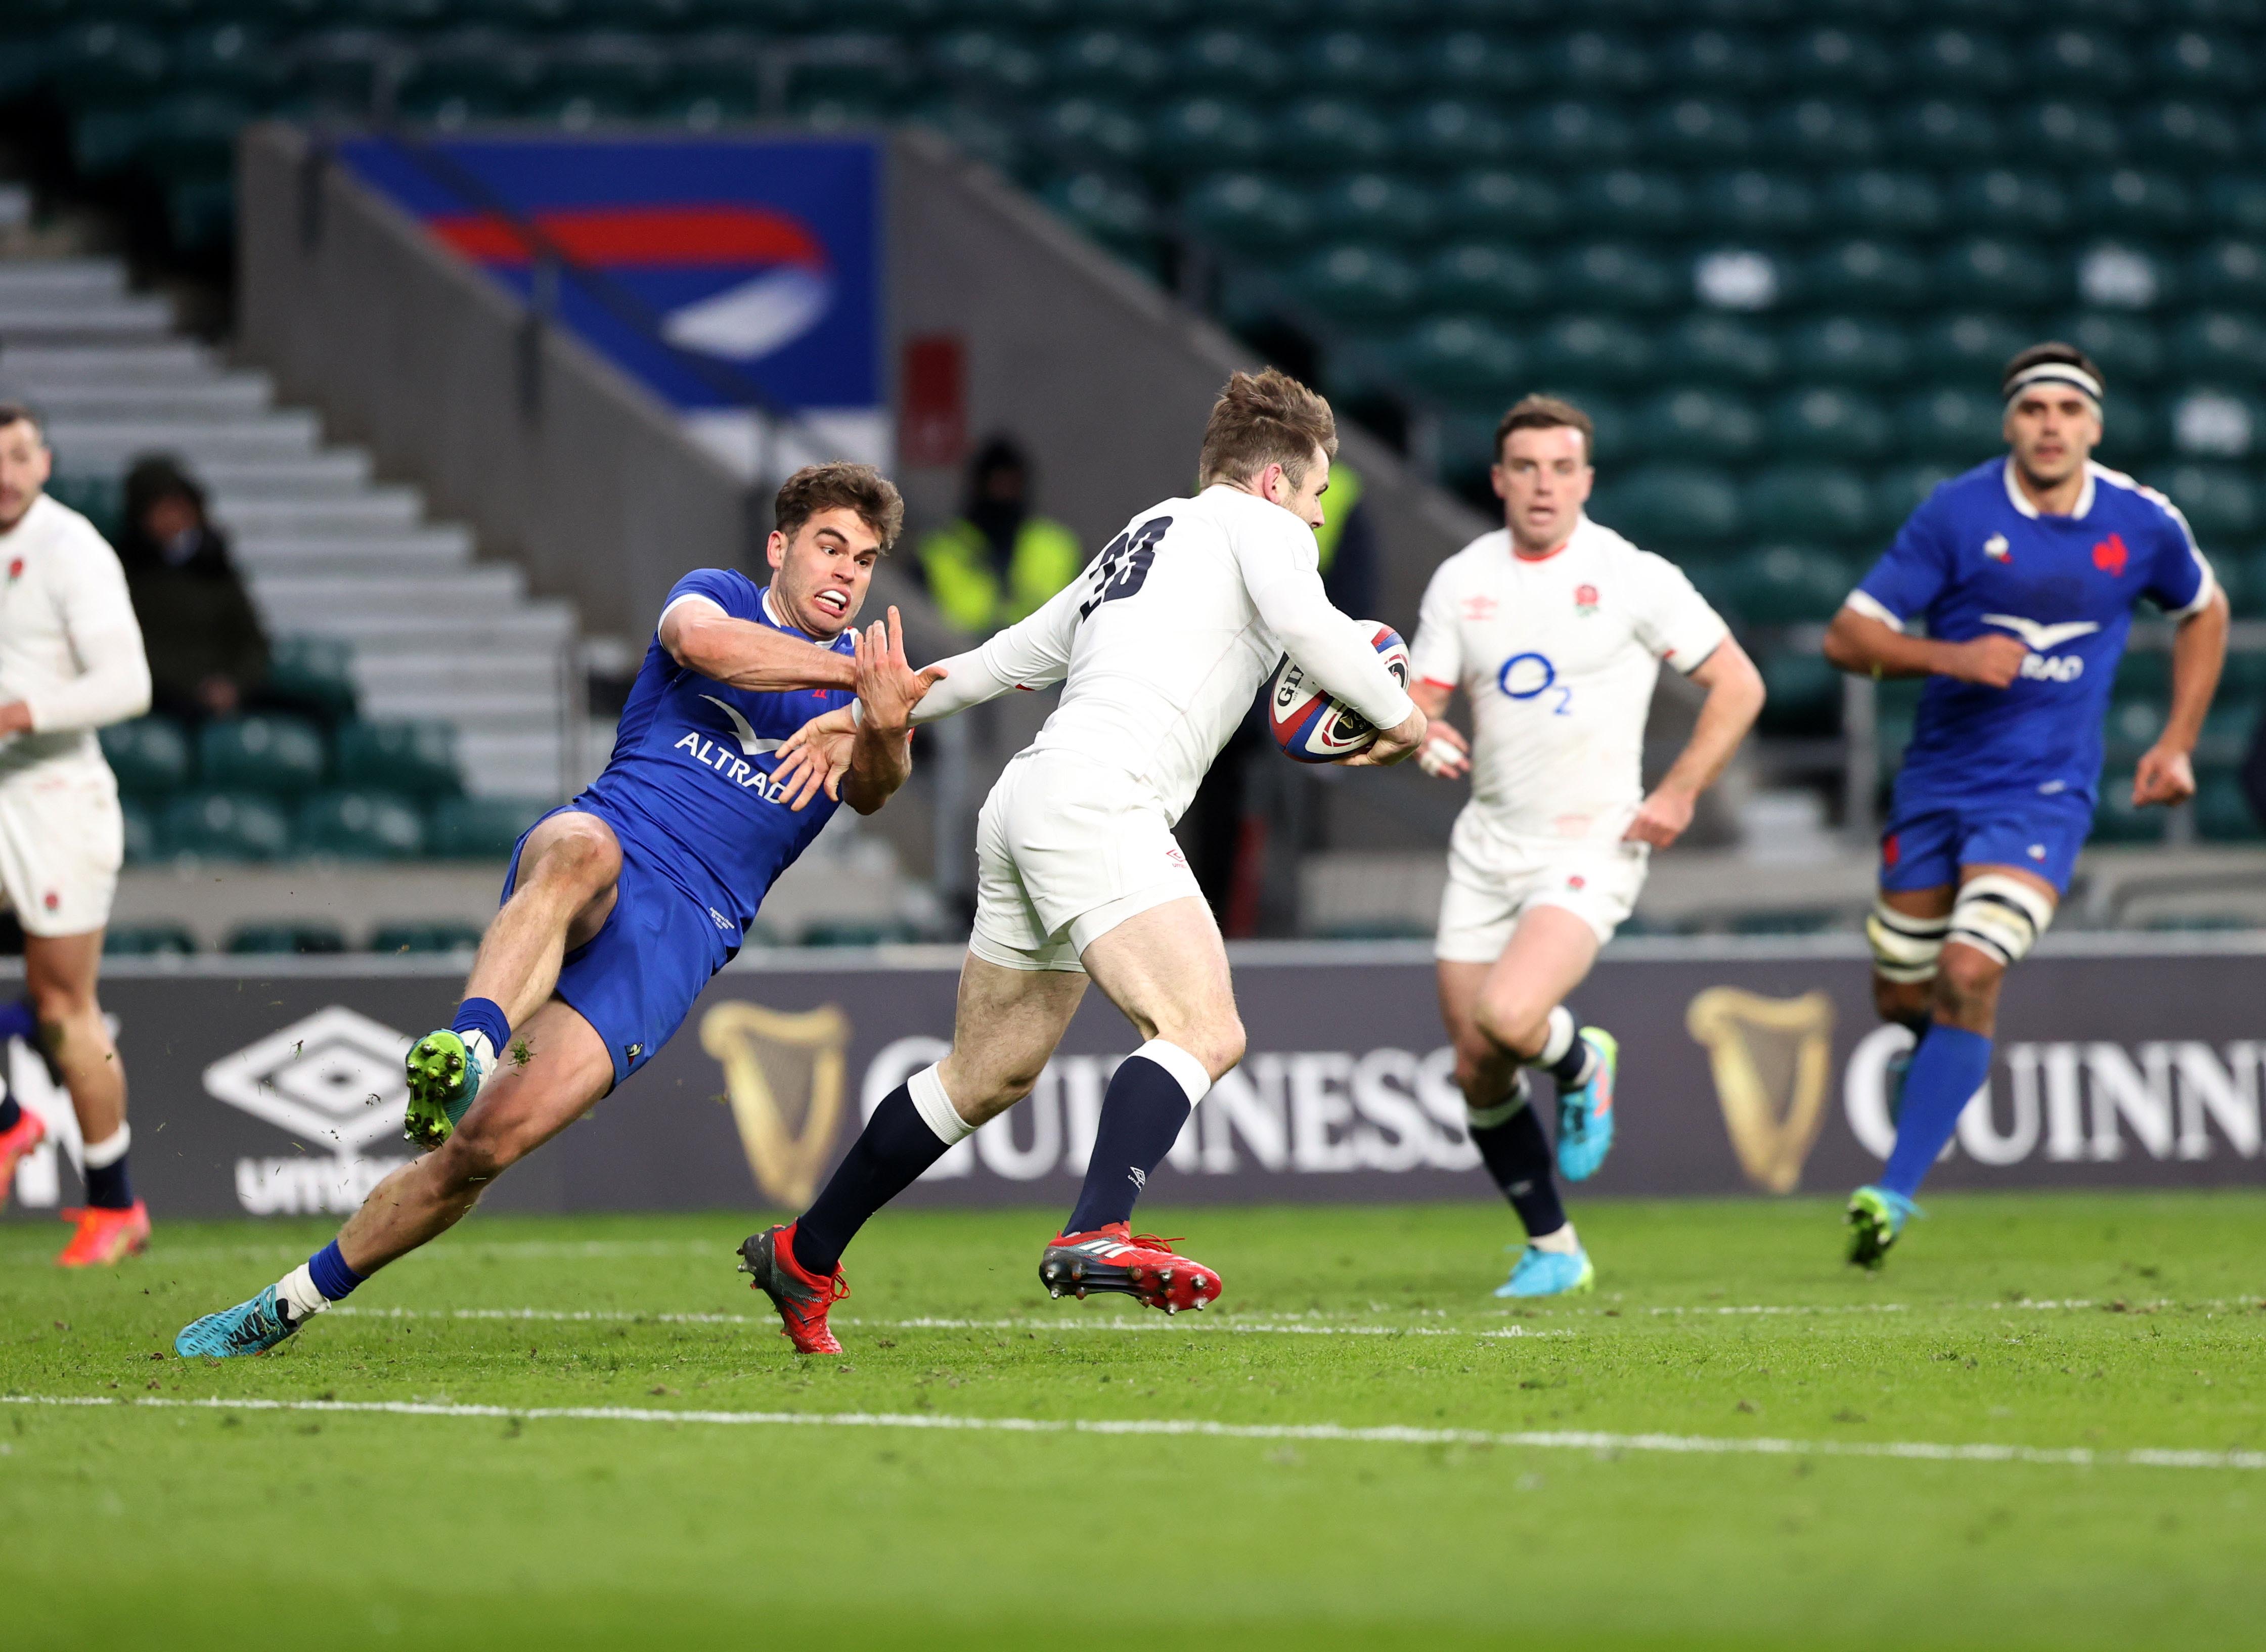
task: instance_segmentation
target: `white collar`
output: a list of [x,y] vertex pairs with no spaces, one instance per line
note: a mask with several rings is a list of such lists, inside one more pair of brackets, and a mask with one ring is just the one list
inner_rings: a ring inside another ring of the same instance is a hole
[[[2010,455],[2003,464],[2002,479],[2009,501],[2021,515],[2034,520],[2041,519],[2043,513],[2021,489],[2015,475],[2014,462]],[[2088,515],[2095,493],[2095,466],[2087,460],[2083,487],[2068,519],[2080,521]]]
[[786,618],[773,599],[773,587],[767,585],[761,588],[759,600],[765,614],[778,628],[822,647],[831,647],[839,638],[822,640],[803,629]]

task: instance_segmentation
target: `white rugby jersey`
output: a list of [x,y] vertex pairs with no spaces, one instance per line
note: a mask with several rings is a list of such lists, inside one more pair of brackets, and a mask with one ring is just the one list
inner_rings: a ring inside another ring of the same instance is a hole
[[1689,673],[1728,636],[1728,627],[1677,567],[1583,515],[1565,545],[1545,559],[1517,557],[1507,529],[1482,535],[1436,568],[1424,596],[1410,666],[1417,680],[1465,691],[1473,706],[1473,799],[1466,812],[1495,836],[1523,839],[1618,838],[1642,799],[1641,755],[1648,710],[1662,661]]
[[0,703],[26,702],[31,710],[33,732],[0,740],[0,782],[37,769],[106,767],[93,730],[149,709],[150,681],[141,634],[120,561],[112,548],[83,515],[41,493],[11,530],[0,533]]
[[1406,720],[1413,704],[1370,645],[1362,627],[1329,605],[1319,573],[1313,532],[1286,508],[1223,484],[1192,498],[1169,500],[1136,515],[1078,578],[1038,610],[948,664],[952,674],[921,701],[914,720],[925,722],[1009,690],[1064,683],[1061,700],[1028,750],[1062,750],[1122,768],[1149,787],[1172,819],[1177,820],[1281,656],[1287,652],[1327,691],[1383,728]]

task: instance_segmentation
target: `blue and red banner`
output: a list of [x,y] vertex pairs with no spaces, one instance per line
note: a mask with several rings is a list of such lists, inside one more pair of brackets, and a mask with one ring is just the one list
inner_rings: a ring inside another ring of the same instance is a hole
[[870,141],[760,138],[590,140],[484,137],[424,140],[362,139],[341,146],[340,156],[360,178],[423,221],[436,238],[523,298],[531,294],[540,258],[524,224],[590,279],[561,278],[556,296],[556,318],[683,412],[692,414],[762,403],[803,415],[872,413],[881,408],[878,146]]

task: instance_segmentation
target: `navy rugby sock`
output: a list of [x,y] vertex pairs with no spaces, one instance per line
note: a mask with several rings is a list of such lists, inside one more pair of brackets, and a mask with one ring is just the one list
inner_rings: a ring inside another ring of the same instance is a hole
[[122,1122],[116,1132],[102,1143],[88,1144],[83,1151],[82,1168],[88,1205],[96,1209],[121,1210],[130,1207],[134,1202],[128,1169],[128,1150],[130,1141],[130,1129]]
[[1913,1053],[1904,1082],[1894,1148],[1878,1185],[1911,1198],[1955,1129],[1960,1115],[1988,1078],[1993,1040],[1981,1034],[1939,1022],[1931,1025]]
[[468,998],[460,1004],[450,1029],[462,1035],[476,1033],[486,1039],[490,1056],[498,1058],[507,1051],[511,1038],[508,1020],[501,1006],[492,999],[482,998]]
[[1552,1175],[1552,1149],[1532,1107],[1517,1092],[1501,1106],[1516,1107],[1508,1117],[1498,1117],[1501,1107],[1467,1116],[1466,1129],[1490,1173],[1521,1220],[1530,1237],[1554,1232],[1567,1224],[1567,1217]]
[[0,1133],[4,1133],[14,1129],[22,1118],[22,1108],[13,1096],[0,1097]]
[[821,1280],[831,1276],[850,1241],[870,1217],[917,1179],[954,1144],[973,1131],[952,1108],[932,1065],[892,1091],[876,1108],[860,1135],[808,1210],[795,1222],[791,1248],[796,1263]]
[[1129,1218],[1149,1174],[1171,1150],[1195,1104],[1210,1087],[1210,1073],[1193,1055],[1161,1039],[1150,1041],[1118,1066],[1106,1091],[1080,1197],[1062,1233],[1085,1233]]
[[36,1048],[39,1041],[39,1028],[36,1015],[28,999],[20,999],[0,1006],[0,1041],[20,1040]]
[[1562,1093],[1585,1085],[1595,1073],[1596,1052],[1588,1042],[1579,1036],[1575,1021],[1570,1011],[1561,1005],[1551,1011],[1543,1049],[1525,1064],[1550,1073]]

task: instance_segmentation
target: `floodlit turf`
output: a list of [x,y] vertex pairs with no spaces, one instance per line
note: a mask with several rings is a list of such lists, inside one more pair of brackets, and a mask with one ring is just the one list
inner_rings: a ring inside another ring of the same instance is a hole
[[[1478,1200],[1467,1207],[1144,1213],[1226,1278],[1219,1309],[1173,1323],[1113,1300],[1049,1303],[1034,1270],[1053,1214],[885,1216],[853,1250],[841,1359],[797,1360],[730,1268],[748,1218],[479,1219],[375,1281],[275,1356],[223,1364],[176,1361],[166,1350],[182,1321],[268,1283],[325,1235],[317,1224],[161,1225],[154,1254],[108,1275],[65,1277],[46,1263],[62,1230],[0,1227],[0,1392],[122,1403],[0,1406],[0,1637],[9,1648],[1024,1646],[2255,1647],[2266,1595],[2266,1195],[1942,1197],[1878,1277],[1840,1266],[1838,1215],[1826,1202],[1587,1204],[1576,1212],[1601,1272],[1598,1296],[1517,1309],[1493,1299],[1509,1218]],[[1436,1437],[1299,1437],[276,1409],[196,1402],[259,1400],[667,1412],[1278,1426],[1673,1437],[1574,1445]],[[2091,1462],[1846,1455],[1883,1442],[2089,1451]],[[1782,1454],[1656,1447],[1764,1438],[1803,1443]],[[2197,1453],[2137,1465],[2126,1452]]]

